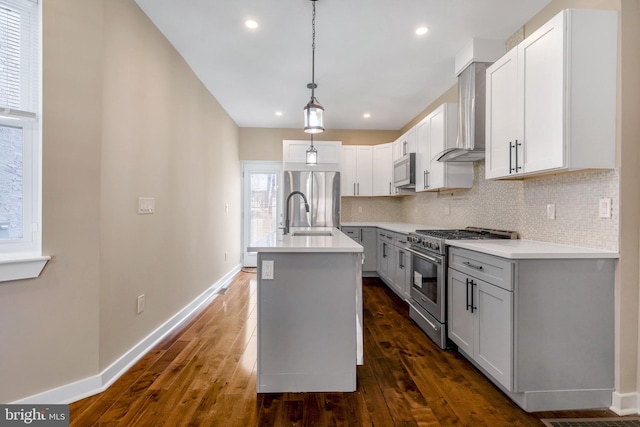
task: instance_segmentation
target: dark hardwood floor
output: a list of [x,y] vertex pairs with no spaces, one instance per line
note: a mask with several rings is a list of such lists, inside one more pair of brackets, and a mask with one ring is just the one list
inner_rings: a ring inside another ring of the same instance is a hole
[[71,426],[338,426],[542,426],[541,418],[580,417],[614,417],[611,411],[601,410],[526,414],[521,410],[455,351],[442,351],[423,334],[408,316],[408,307],[377,279],[363,279],[365,364],[358,367],[358,387],[355,393],[300,393],[256,394],[256,291],[255,274],[240,272],[224,293],[219,295],[147,354],[105,392],[73,403],[71,407]]

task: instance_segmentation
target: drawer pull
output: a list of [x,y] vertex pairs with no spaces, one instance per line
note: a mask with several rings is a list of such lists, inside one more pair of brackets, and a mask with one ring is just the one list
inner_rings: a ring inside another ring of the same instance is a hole
[[472,264],[471,262],[465,261],[464,260],[463,264],[469,267],[473,268],[477,270],[482,270],[484,266]]

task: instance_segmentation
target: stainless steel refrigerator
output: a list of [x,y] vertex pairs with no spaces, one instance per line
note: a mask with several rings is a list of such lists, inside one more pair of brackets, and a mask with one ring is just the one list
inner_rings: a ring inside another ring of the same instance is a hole
[[300,191],[305,195],[309,203],[309,213],[306,212],[303,198],[298,193],[291,197],[289,203],[289,213],[290,227],[340,227],[340,172],[330,171],[325,172],[319,171],[284,171],[283,211],[286,219],[286,202],[289,195],[294,191]]

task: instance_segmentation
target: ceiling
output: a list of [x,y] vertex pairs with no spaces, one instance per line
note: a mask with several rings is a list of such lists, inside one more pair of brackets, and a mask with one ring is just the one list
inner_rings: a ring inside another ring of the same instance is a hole
[[[316,57],[315,64],[316,97],[325,109],[325,129],[364,129],[399,130],[441,95],[455,84],[454,63],[455,54],[474,38],[505,40],[547,4],[550,0],[317,0],[316,5]],[[303,106],[310,100],[310,90],[305,87],[311,80],[311,24],[312,4],[311,0],[135,0],[138,4],[180,53],[212,94],[240,127],[303,128]],[[248,18],[258,22],[258,29],[250,30],[244,24]],[[424,36],[417,36],[414,29],[424,25],[430,30]]]

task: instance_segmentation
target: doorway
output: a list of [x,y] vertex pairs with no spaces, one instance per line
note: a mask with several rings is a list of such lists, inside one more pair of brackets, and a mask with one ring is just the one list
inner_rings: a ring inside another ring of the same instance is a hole
[[243,225],[243,267],[257,267],[257,253],[251,253],[246,250],[249,245],[275,232],[280,224],[280,212],[279,193],[282,176],[282,162],[264,161],[242,162],[243,178],[243,195],[242,199]]

